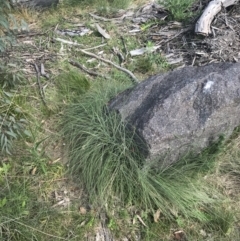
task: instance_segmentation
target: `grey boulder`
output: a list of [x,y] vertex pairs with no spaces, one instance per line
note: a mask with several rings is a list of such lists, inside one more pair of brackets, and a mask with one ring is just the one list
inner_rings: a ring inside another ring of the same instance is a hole
[[240,125],[240,63],[219,63],[200,67],[186,67],[163,74],[153,76],[142,82],[133,88],[125,91],[109,102],[109,109],[118,111],[125,122],[139,134],[146,144],[147,150],[147,156],[149,160],[159,158],[170,164],[176,162],[183,156],[190,152],[199,153],[212,143],[218,140],[220,135],[224,135],[225,139],[229,138],[235,128]]

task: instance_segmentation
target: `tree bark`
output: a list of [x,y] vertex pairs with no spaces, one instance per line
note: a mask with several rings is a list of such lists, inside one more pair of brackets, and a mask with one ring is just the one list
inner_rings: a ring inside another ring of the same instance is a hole
[[212,0],[205,9],[203,13],[199,19],[198,20],[195,26],[195,33],[200,34],[206,36],[210,34],[211,32],[210,26],[212,22],[212,21],[216,15],[216,14],[220,12],[222,7],[228,7],[228,6],[236,4],[238,1],[239,0]]

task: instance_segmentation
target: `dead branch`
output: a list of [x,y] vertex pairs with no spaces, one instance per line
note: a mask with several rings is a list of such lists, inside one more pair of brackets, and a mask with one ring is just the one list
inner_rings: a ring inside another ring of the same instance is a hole
[[211,32],[210,26],[212,22],[212,21],[216,15],[216,14],[220,12],[222,7],[228,7],[228,6],[236,4],[238,1],[239,0],[212,0],[205,9],[203,13],[199,19],[198,20],[195,26],[195,33],[200,34],[206,36],[210,34]]
[[[120,70],[123,72],[124,72],[130,76],[134,82],[135,83],[139,83],[139,81],[132,72],[128,70],[125,68],[121,67],[113,62],[111,61],[98,56],[92,53],[82,49],[79,49],[79,51],[86,55],[90,56],[99,60],[101,60],[101,61],[111,65]],[[73,44],[77,45],[76,44],[70,41],[67,41],[63,39],[58,38],[54,38],[55,40],[65,43],[69,44]]]
[[105,59],[94,54],[83,50],[79,50],[83,53],[89,56],[93,57],[102,61],[109,64],[122,71],[129,75],[135,83],[139,83],[139,81],[132,72],[128,70],[125,68],[121,67],[118,65],[109,60]]
[[100,74],[101,73],[97,73],[93,71],[89,70],[85,67],[79,63],[75,61],[71,60],[69,60],[69,63],[76,67],[77,67],[84,71],[90,75],[98,77],[98,76],[106,79],[110,79],[108,76]]
[[44,92],[41,86],[40,79],[40,74],[41,74],[37,65],[38,64],[32,63],[30,64],[33,65],[35,69],[36,73],[36,77],[39,90],[39,93],[41,98],[44,105],[47,106],[47,104],[45,100],[45,97]]
[[89,48],[83,49],[86,51],[98,48],[105,46],[107,43],[105,43],[103,44]]
[[58,38],[53,38],[54,40],[67,44],[77,46],[83,46],[83,44],[80,44],[76,42],[69,41],[64,39]]
[[124,14],[123,16],[116,18],[111,18],[107,19],[109,18],[103,18],[105,17],[98,16],[92,13],[89,13],[90,16],[97,20],[106,21],[104,22],[111,21],[119,21],[124,20],[122,19],[126,16]]

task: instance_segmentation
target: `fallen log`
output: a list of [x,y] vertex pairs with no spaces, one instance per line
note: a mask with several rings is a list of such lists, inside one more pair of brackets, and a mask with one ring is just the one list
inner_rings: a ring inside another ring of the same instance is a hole
[[206,36],[210,34],[211,32],[210,26],[212,22],[212,21],[216,15],[218,13],[221,11],[222,7],[227,7],[235,4],[239,1],[237,0],[212,0],[205,9],[203,13],[199,19],[198,20],[195,26],[195,32],[196,34],[200,34]]

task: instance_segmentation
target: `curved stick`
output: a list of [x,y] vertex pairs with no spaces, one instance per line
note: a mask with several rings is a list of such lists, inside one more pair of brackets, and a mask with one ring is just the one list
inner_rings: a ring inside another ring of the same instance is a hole
[[228,6],[236,4],[238,1],[239,0],[212,0],[205,9],[203,13],[199,19],[198,20],[195,26],[195,33],[200,34],[206,36],[210,34],[211,33],[210,26],[214,17],[216,16],[216,14],[220,12],[222,7],[228,7]]

